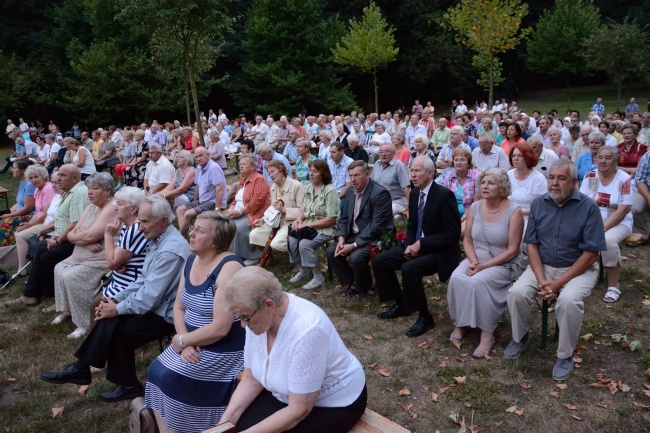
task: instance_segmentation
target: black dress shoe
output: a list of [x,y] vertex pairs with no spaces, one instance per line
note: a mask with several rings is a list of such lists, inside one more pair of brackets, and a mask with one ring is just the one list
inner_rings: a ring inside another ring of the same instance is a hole
[[100,398],[105,402],[109,402],[109,403],[122,401],[123,400],[127,400],[134,399],[141,396],[144,396],[144,388],[139,382],[137,385],[129,386],[119,385],[112,389],[101,393]]
[[420,316],[415,323],[405,334],[410,337],[416,337],[421,335],[425,333],[434,327],[434,322],[432,317],[424,317]]
[[358,293],[354,284],[353,284],[349,286],[340,293],[343,296],[350,296],[350,297],[354,296]]
[[388,310],[384,312],[378,314],[377,317],[381,319],[392,319],[404,316],[409,316],[410,314],[403,311],[399,305],[395,304]]
[[41,380],[51,383],[60,384],[70,383],[80,385],[89,385],[92,380],[90,368],[82,369],[78,369],[73,362],[62,370],[55,372],[43,372],[41,375]]

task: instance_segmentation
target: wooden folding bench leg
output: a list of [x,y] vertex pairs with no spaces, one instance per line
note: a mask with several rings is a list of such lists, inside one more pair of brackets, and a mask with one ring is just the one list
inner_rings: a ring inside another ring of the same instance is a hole
[[367,408],[366,409],[362,417],[350,432],[351,433],[409,433],[411,431],[393,422],[371,410]]

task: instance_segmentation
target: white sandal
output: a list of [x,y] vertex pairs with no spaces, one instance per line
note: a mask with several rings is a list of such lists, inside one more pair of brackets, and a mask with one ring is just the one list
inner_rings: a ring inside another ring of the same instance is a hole
[[63,313],[59,315],[50,323],[53,325],[57,325],[63,323],[63,322],[71,317],[70,314],[66,313]]
[[609,303],[616,303],[619,298],[622,292],[617,288],[612,286],[611,286],[607,288],[607,291],[603,299],[604,302]]
[[65,338],[72,339],[77,339],[81,338],[85,336],[87,332],[87,330],[83,328],[76,328],[71,334],[67,335],[67,337]]

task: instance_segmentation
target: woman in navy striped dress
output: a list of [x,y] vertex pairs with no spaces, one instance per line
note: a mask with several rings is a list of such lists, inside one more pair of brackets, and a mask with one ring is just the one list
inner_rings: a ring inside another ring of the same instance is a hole
[[216,424],[223,413],[236,386],[236,377],[243,368],[243,354],[245,333],[238,318],[227,310],[223,294],[225,284],[243,265],[241,259],[227,251],[236,231],[235,222],[217,212],[209,211],[198,216],[194,227],[190,233],[190,250],[193,254],[187,260],[174,307],[174,321],[177,334],[172,338],[172,343],[149,367],[145,398],[147,407],[153,408],[161,432],[199,432]]

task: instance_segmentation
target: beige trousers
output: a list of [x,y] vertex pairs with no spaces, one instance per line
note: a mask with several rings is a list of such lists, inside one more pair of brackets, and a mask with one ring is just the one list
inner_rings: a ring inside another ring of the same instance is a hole
[[18,269],[22,268],[27,262],[26,255],[28,251],[28,241],[32,236],[37,234],[41,229],[45,225],[41,224],[38,224],[33,226],[19,232],[15,232],[15,237],[17,249],[18,259]]
[[[254,228],[250,233],[249,238],[251,244],[263,247],[265,246],[272,229],[268,224],[264,223],[262,226]],[[288,224],[286,224],[280,228],[271,242],[271,249],[287,253]]]
[[611,228],[605,232],[605,237],[607,246],[607,250],[601,252],[602,259],[604,267],[614,267],[621,263],[621,256],[619,244],[631,234],[631,230],[627,227],[621,224],[620,224]]
[[[557,299],[555,309],[556,317],[559,327],[558,358],[565,359],[572,355],[578,339],[584,314],[584,301],[590,294],[597,281],[598,275],[598,264],[594,263],[586,272],[570,280],[562,289]],[[539,285],[531,267],[529,266],[509,290],[507,297],[508,308],[511,317],[512,337],[514,341],[519,342],[529,330],[531,321],[531,307],[539,290]],[[547,279],[556,280],[570,268],[554,268],[544,264],[544,269]]]

